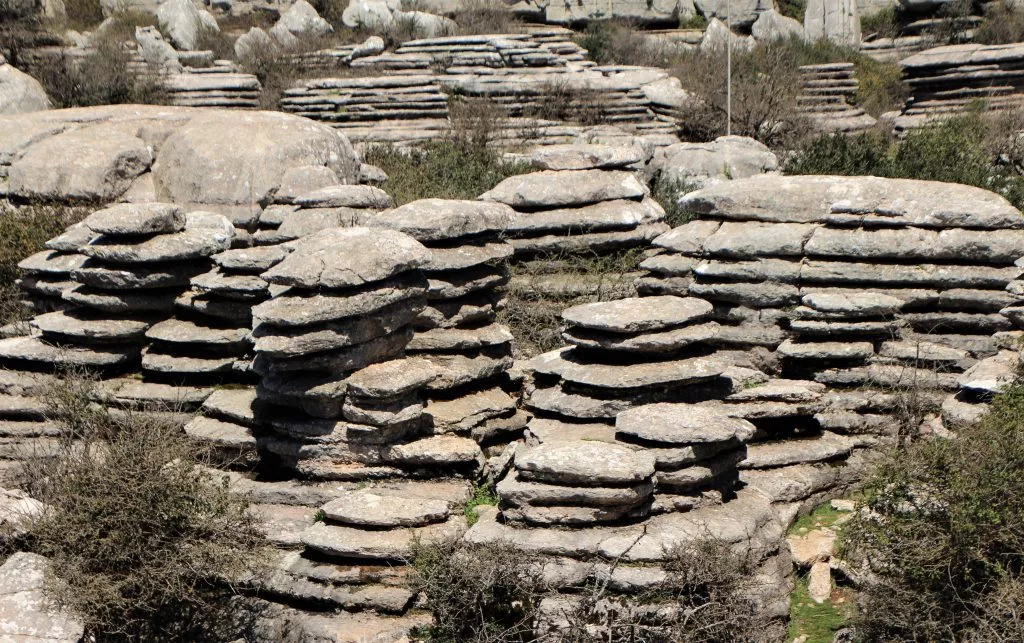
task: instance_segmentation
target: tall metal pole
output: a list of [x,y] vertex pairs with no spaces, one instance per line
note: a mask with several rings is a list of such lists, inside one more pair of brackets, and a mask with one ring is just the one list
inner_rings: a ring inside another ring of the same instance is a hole
[[731,53],[732,45],[731,0],[727,0],[727,26],[728,30],[727,39],[727,135],[731,135],[731,114],[732,110],[731,99]]

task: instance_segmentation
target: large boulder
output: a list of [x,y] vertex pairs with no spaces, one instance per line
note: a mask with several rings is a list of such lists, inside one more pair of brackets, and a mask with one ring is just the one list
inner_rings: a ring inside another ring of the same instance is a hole
[[730,42],[733,50],[749,51],[754,47],[755,42],[752,36],[741,36],[729,30],[725,23],[717,18],[713,18],[709,23],[706,29],[699,48],[704,52],[723,51]]
[[826,39],[841,44],[859,47],[861,40],[861,32],[860,21],[856,0],[808,0],[805,13],[804,26],[804,36],[810,42]]
[[126,191],[134,179],[150,167],[153,160],[152,149],[133,131],[110,123],[102,123],[66,131],[32,145],[9,169],[9,191],[23,198],[51,201],[66,200],[109,201],[118,197]]
[[44,89],[38,81],[8,64],[2,55],[0,55],[0,114],[12,114],[50,109],[50,102]]
[[12,555],[0,568],[0,641],[32,641],[42,643],[77,643],[84,636],[84,625],[79,619],[53,606],[46,593],[50,563],[46,558],[35,554],[20,552]]
[[135,27],[135,39],[139,46],[140,54],[149,66],[160,71],[170,73],[180,73],[183,69],[176,50],[165,41],[157,29],[153,27]]
[[234,50],[236,59],[243,62],[254,58],[264,52],[272,52],[276,50],[277,44],[273,38],[265,31],[258,27],[251,27],[248,32],[238,37],[234,44]]
[[219,33],[220,29],[214,17],[208,12],[199,8],[190,0],[163,0],[156,10],[158,25],[161,31],[178,50],[196,50],[206,33]]
[[394,22],[394,12],[400,9],[400,0],[351,0],[343,13],[342,19],[345,26],[352,28],[362,27],[367,29],[382,30],[391,26]]
[[730,10],[732,27],[750,27],[757,19],[761,12],[774,9],[774,0],[694,0],[698,11],[709,20],[715,18],[719,19],[724,23],[728,21]]
[[204,111],[176,130],[164,142],[152,171],[158,200],[182,203],[259,207],[277,187],[288,169],[300,165],[324,166],[333,170],[341,183],[356,183],[359,167],[357,157],[348,140],[330,127],[301,118],[274,112]]
[[660,174],[660,179],[688,183],[695,189],[701,189],[727,180],[741,179],[779,170],[778,157],[766,146],[752,138],[737,136],[723,136],[710,143],[680,143],[661,148],[656,151],[646,169],[649,179]]
[[270,33],[278,42],[285,46],[292,46],[304,40],[319,38],[333,32],[333,27],[317,13],[314,7],[305,0],[298,0],[281,15],[277,23],[271,28]]
[[761,13],[752,26],[751,31],[753,38],[760,42],[769,42],[777,40],[782,40],[793,37],[799,37],[803,35],[803,28],[799,21],[782,15],[774,10],[770,10]]
[[0,188],[17,199],[63,201],[110,201],[124,198],[132,184],[151,184],[150,200],[167,201],[225,214],[233,219],[236,213],[252,217],[280,186],[289,169],[304,166],[328,168],[342,185],[358,182],[359,162],[346,137],[328,126],[283,113],[172,107],[117,105],[0,116]]

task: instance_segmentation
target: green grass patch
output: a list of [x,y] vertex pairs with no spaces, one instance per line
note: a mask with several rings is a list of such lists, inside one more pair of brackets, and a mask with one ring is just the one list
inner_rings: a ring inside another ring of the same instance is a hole
[[385,170],[389,178],[383,187],[395,200],[398,205],[425,198],[464,199],[474,199],[510,176],[527,173],[534,169],[526,163],[511,163],[504,161],[498,153],[481,145],[466,144],[455,141],[431,142],[421,148],[407,150],[388,145],[377,145],[369,147],[364,154],[364,161]]
[[826,502],[809,514],[800,517],[791,527],[789,531],[790,534],[802,535],[808,531],[824,528],[831,528],[844,514],[849,516],[849,512],[841,512],[833,508],[830,503]]
[[491,486],[487,485],[475,485],[473,491],[473,496],[466,504],[464,511],[467,521],[470,526],[474,525],[479,519],[476,508],[482,505],[494,506],[498,505],[499,499],[495,489]]
[[791,596],[790,617],[788,640],[792,640],[801,636],[807,636],[806,643],[832,643],[835,632],[846,626],[849,607],[836,605],[830,599],[818,604],[810,597],[808,589],[809,581],[807,577],[798,577],[795,589]]

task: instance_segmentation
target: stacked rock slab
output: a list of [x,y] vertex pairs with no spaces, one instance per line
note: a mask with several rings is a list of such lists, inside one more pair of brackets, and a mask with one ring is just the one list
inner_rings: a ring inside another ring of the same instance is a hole
[[801,94],[796,98],[801,112],[811,119],[816,128],[825,131],[838,131],[852,133],[865,131],[875,126],[877,120],[850,102],[856,97],[859,85],[853,63],[835,63],[831,64],[800,66]]
[[[1001,340],[996,334],[1011,329],[1011,322],[999,312],[1015,300],[1005,288],[1022,273],[1014,261],[1024,247],[1024,217],[1000,196],[975,188],[948,184],[866,177],[758,177],[720,185],[688,195],[681,203],[700,217],[660,237],[653,244],[665,251],[642,262],[650,274],[637,282],[640,292],[652,295],[670,293],[703,297],[715,304],[714,318],[723,325],[715,341],[719,346],[748,349],[759,346],[772,350],[785,378],[801,378],[828,385],[829,391],[792,391],[796,403],[816,405],[792,413],[819,443],[827,432],[847,435],[855,446],[869,446],[895,432],[907,395],[913,393],[924,409],[936,410],[946,391],[956,391],[958,375],[978,360],[997,353]],[[848,451],[847,446],[836,445],[835,453]]]
[[303,166],[291,169],[285,176],[271,203],[260,213],[253,241],[258,246],[285,244],[326,229],[368,225],[378,213],[394,205],[392,198],[380,188],[368,185],[341,185],[332,171],[326,167]]
[[481,196],[480,200],[506,204],[517,211],[507,236],[514,247],[517,259],[541,255],[552,256],[563,254],[595,253],[603,254],[618,250],[645,246],[669,227],[664,223],[664,210],[649,196],[648,191],[626,167],[643,159],[642,152],[637,148],[600,145],[576,145],[556,148],[544,161],[547,170],[508,178]]
[[533,383],[523,401],[536,415],[566,422],[613,422],[616,415],[635,406],[665,401],[692,402],[721,398],[732,390],[731,380],[722,376],[729,365],[715,358],[709,344],[718,331],[718,325],[709,321],[713,308],[708,302],[694,298],[663,296],[585,304],[567,309],[561,316],[566,325],[563,337],[571,346],[540,355],[527,363],[527,370],[533,373]]
[[355,227],[329,229],[302,239],[289,256],[262,275],[267,282],[287,288],[254,308],[255,368],[261,379],[256,393],[261,404],[268,406],[262,421],[269,433],[261,439],[261,448],[304,477],[317,479],[358,480],[406,475],[411,472],[435,469],[475,471],[481,464],[481,451],[474,441],[453,436],[422,437],[423,402],[420,392],[439,376],[433,365],[423,359],[401,359],[413,334],[413,323],[425,308],[428,283],[419,268],[430,260],[430,252],[413,238],[397,231]]
[[93,213],[77,228],[62,236],[66,243],[71,236],[78,236],[78,251],[87,258],[70,273],[75,285],[63,292],[63,298],[71,307],[36,317],[31,321],[32,335],[2,340],[0,353],[6,365],[33,370],[70,366],[90,368],[102,371],[125,371],[142,363],[144,369],[162,370],[159,349],[147,346],[145,334],[154,324],[171,316],[175,301],[196,274],[209,268],[211,255],[229,248],[235,230],[223,216],[202,212],[185,213],[180,207],[168,204],[149,203],[145,204],[119,204]]
[[897,133],[920,127],[935,119],[947,118],[964,114],[978,101],[983,101],[987,110],[1017,110],[1024,102],[1020,70],[1024,60],[1024,44],[1015,43],[1003,45],[987,45],[969,44],[944,46],[926,50],[900,61],[910,96],[900,115],[894,120]]
[[63,298],[63,293],[76,286],[70,274],[86,262],[87,257],[78,251],[81,244],[89,239],[93,234],[81,223],[61,235],[46,242],[46,249],[32,255],[18,263],[21,276],[16,284],[24,294],[23,304],[29,312],[40,314],[65,309],[69,305]]
[[499,451],[506,443],[519,438],[527,420],[506,389],[511,389],[505,373],[512,364],[512,336],[508,329],[494,320],[504,301],[503,289],[509,278],[506,262],[512,255],[513,247],[501,237],[516,215],[510,207],[497,203],[432,199],[426,199],[410,203],[377,216],[372,224],[404,232],[422,243],[431,251],[431,259],[421,267],[428,281],[427,305],[415,321],[416,332],[406,349],[410,356],[427,361],[436,367],[440,375],[427,385],[426,430],[434,435],[470,436],[483,446]]

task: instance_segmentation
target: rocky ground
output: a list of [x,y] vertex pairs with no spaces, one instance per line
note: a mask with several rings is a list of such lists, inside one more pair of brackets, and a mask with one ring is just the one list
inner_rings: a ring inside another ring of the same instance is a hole
[[[508,549],[540,591],[520,634],[531,640],[622,637],[639,627],[646,637],[677,640],[691,618],[674,577],[688,552],[710,541],[744,563],[739,599],[769,640],[839,641],[864,572],[844,560],[836,543],[856,504],[856,487],[885,450],[911,439],[947,439],[978,420],[1019,371],[1024,317],[1024,215],[1001,194],[966,185],[862,176],[782,176],[780,156],[759,141],[738,135],[688,142],[677,125],[694,98],[678,77],[654,65],[597,64],[569,28],[607,12],[607,3],[558,6],[520,1],[508,10],[543,23],[500,34],[458,34],[466,15],[450,7],[352,0],[339,21],[360,36],[345,44],[328,40],[339,28],[303,0],[285,6],[169,0],[133,7],[155,18],[118,41],[133,78],[156,78],[165,104],[53,108],[41,84],[0,56],[0,197],[7,217],[44,207],[81,209],[85,217],[17,262],[23,316],[0,328],[0,520],[11,544],[45,508],[25,491],[24,462],[58,454],[62,433],[51,409],[53,384],[75,369],[97,378],[86,402],[120,417],[141,412],[171,423],[210,456],[205,466],[247,499],[273,552],[262,576],[235,580],[245,607],[261,614],[246,640],[339,641],[424,639],[441,619],[417,558],[430,542],[478,553]],[[887,45],[861,31],[860,15],[888,3],[808,1],[802,25],[774,3],[734,1],[731,17],[720,2],[687,0],[669,5],[621,2],[610,7],[684,49],[744,48],[800,34],[899,58],[912,97],[903,112],[875,119],[858,106],[854,64],[803,65],[795,106],[812,129],[853,134],[881,126],[903,133],[991,94],[993,111],[1015,108],[1017,45],[954,44],[903,56],[926,13]],[[375,144],[412,148],[450,139],[483,104],[502,110],[487,143],[519,170],[465,199],[424,198],[395,204],[385,171],[363,161]],[[82,619],[45,601],[48,559],[20,550],[0,565],[0,634],[65,642],[88,639]],[[123,6],[102,5],[109,22],[12,55],[33,65],[91,55]],[[265,112],[268,85],[245,62],[268,54],[304,69]],[[234,16],[272,14],[272,25],[244,30],[222,60],[205,46]],[[521,321],[554,300],[546,336]],[[418,37],[391,43],[393,29],[412,24]],[[701,22],[702,32],[653,28]],[[70,13],[54,1],[40,10]]]

